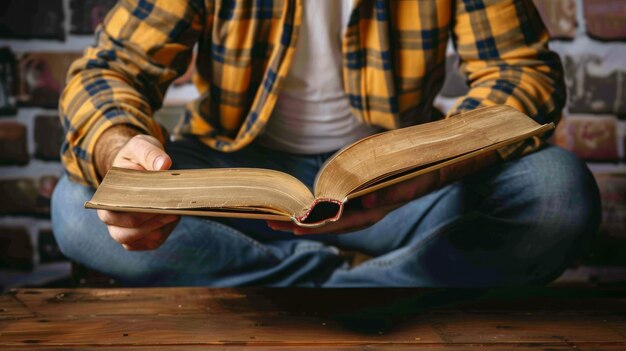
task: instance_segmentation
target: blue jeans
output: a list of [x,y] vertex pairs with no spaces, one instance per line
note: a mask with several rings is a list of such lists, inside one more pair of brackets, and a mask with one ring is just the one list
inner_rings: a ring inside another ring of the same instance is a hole
[[[272,231],[263,221],[184,217],[165,243],[156,251],[128,252],[111,238],[94,210],[83,209],[83,203],[92,196],[94,189],[62,179],[56,188],[52,201],[52,224],[61,250],[69,257],[92,268],[110,275],[127,285],[277,286],[338,287],[384,286],[437,287],[447,286],[480,287],[547,283],[558,276],[581,252],[588,238],[596,231],[600,216],[600,205],[597,187],[585,164],[568,152],[553,146],[549,146],[533,154],[497,165],[426,195],[399,208],[371,227],[351,233],[338,235],[295,236],[289,233]],[[260,167],[285,171],[311,186],[318,169],[330,155],[297,155],[270,150],[254,144],[238,152],[225,154],[211,150],[195,140],[183,140],[165,146],[173,161],[173,168]],[[359,252],[372,258],[357,265],[352,265],[351,252]]]

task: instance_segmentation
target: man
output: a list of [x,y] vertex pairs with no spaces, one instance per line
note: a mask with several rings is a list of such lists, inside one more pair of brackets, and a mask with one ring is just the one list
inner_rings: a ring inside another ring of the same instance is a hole
[[[556,277],[570,263],[599,224],[598,190],[586,166],[569,153],[554,147],[524,144],[492,154],[447,174],[421,177],[367,196],[338,222],[318,229],[299,229],[287,224],[244,221],[86,210],[81,208],[110,166],[151,170],[175,168],[256,167],[277,169],[291,174],[310,185],[323,162],[340,147],[378,131],[427,122],[437,118],[431,104],[442,84],[446,44],[450,37],[461,57],[471,88],[449,115],[493,104],[509,104],[542,123],[558,120],[565,96],[559,57],[547,49],[548,36],[530,0],[401,1],[363,0],[186,0],[121,0],[109,14],[97,35],[97,44],[72,66],[61,102],[61,115],[68,134],[62,157],[69,176],[60,181],[53,198],[53,227],[61,248],[69,257],[113,276],[127,284],[232,286],[237,285],[302,286],[485,286],[545,283]],[[178,141],[168,143],[165,131],[151,119],[170,82],[185,71],[195,44],[198,48],[196,85],[201,95],[189,108],[177,130]]]

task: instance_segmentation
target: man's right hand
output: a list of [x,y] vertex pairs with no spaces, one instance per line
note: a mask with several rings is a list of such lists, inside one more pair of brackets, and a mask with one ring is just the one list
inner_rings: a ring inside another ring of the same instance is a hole
[[[108,129],[99,139],[95,148],[95,162],[98,173],[103,176],[112,166],[138,170],[166,170],[170,168],[172,163],[171,159],[165,152],[159,141],[151,136],[139,134],[136,130],[127,127],[121,126]],[[179,216],[172,215],[137,213],[132,213],[103,210],[98,210],[98,216],[105,223],[112,238],[128,250],[154,250],[163,244],[178,222]]]

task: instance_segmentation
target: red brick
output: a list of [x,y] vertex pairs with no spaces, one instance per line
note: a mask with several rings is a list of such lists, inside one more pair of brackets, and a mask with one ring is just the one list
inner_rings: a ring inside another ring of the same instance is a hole
[[575,37],[577,24],[576,17],[576,0],[533,0],[540,14],[543,21],[547,28],[551,38],[572,39]]
[[555,143],[564,148],[571,151],[584,160],[593,161],[618,161],[617,128],[617,119],[609,116],[566,116],[560,123],[555,134]]
[[81,56],[80,53],[56,52],[34,52],[25,54],[20,57],[20,92],[18,102],[19,106],[36,106],[48,108],[57,108],[59,97],[65,83],[65,77],[69,67],[75,60]]
[[34,131],[35,145],[35,157],[44,160],[60,160],[60,149],[64,139],[64,132],[58,116],[37,116],[35,119]]
[[616,64],[612,61],[604,61],[616,59],[612,57],[604,57],[588,53],[574,55],[566,55],[563,61],[564,65],[568,99],[567,106],[570,113],[585,113],[626,115],[626,70],[623,65]]
[[46,213],[50,211],[50,205],[52,194],[56,185],[58,181],[58,177],[50,175],[46,176],[39,177],[37,190],[38,190],[37,196],[37,200],[38,212],[42,212]]
[[20,123],[13,121],[0,121],[0,164],[5,165],[24,165],[29,162],[29,158],[27,146],[27,127]]
[[23,227],[2,226],[0,229],[0,267],[16,269],[32,269],[34,266],[34,257],[35,257],[33,244],[27,228]]
[[584,0],[583,5],[583,11],[588,35],[597,39],[604,40],[622,40],[626,39],[626,1],[622,0]]

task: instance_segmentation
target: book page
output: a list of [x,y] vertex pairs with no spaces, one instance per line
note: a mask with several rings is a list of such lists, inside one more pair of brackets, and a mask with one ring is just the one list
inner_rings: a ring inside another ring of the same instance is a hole
[[454,116],[443,120],[381,133],[358,141],[338,153],[328,161],[319,173],[315,183],[315,196],[325,197],[343,200],[351,193],[369,184],[380,182],[382,179],[415,169],[453,158],[525,135],[541,130],[542,126],[520,112],[508,106],[497,106],[479,109]]
[[551,123],[542,126],[538,129],[511,139],[483,148],[449,159],[444,160],[422,166],[415,167],[401,172],[393,173],[383,176],[375,180],[366,183],[354,189],[346,196],[346,200],[352,199],[380,189],[418,176],[430,172],[437,172],[443,168],[449,167],[455,164],[477,156],[486,152],[495,151],[499,149],[547,132],[554,129],[554,125]]
[[204,215],[221,212],[230,218],[234,212],[253,214],[270,214],[290,218],[307,210],[314,200],[308,188],[297,179],[287,174],[273,170],[246,168],[185,170],[151,171],[140,171],[117,168],[111,168],[91,200],[85,205],[90,208],[101,208],[145,212],[173,213],[184,210],[184,214],[193,214]]

